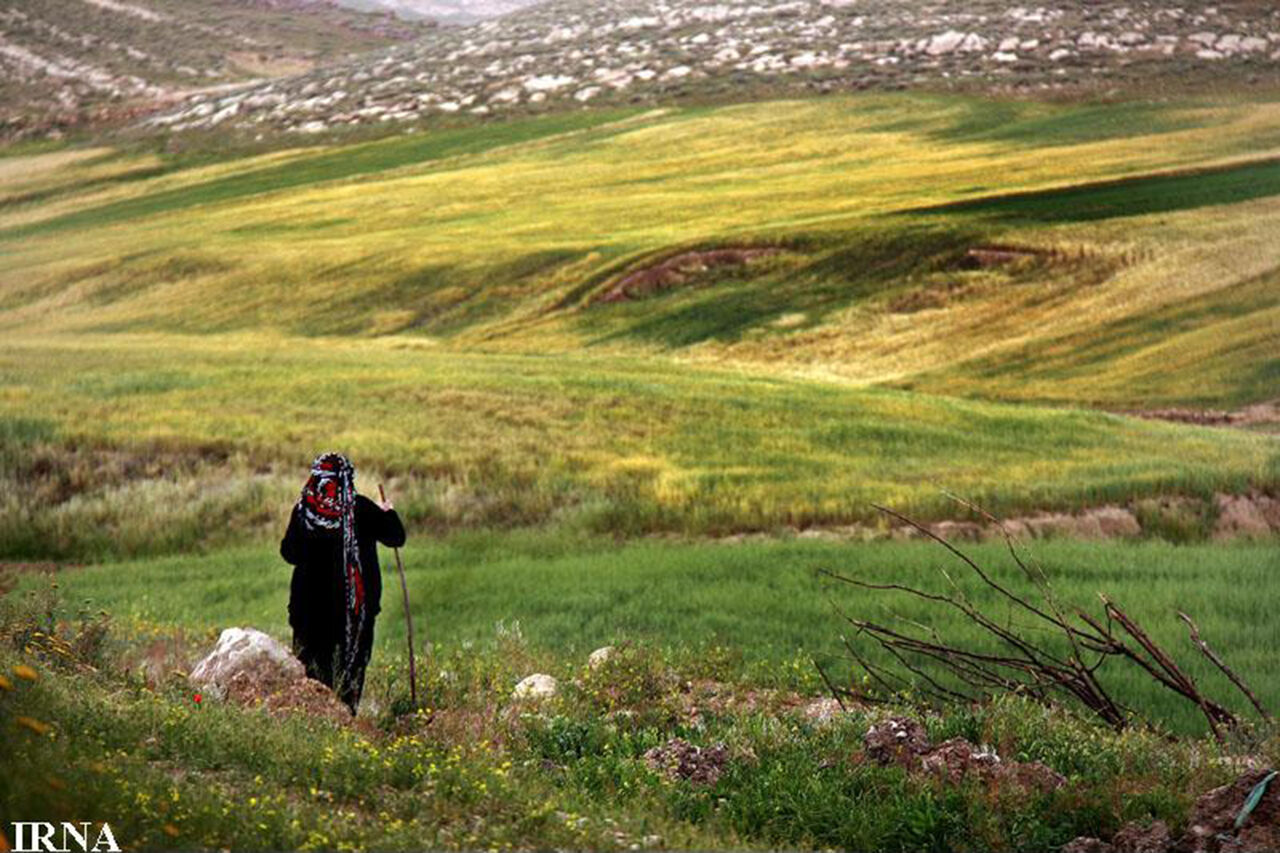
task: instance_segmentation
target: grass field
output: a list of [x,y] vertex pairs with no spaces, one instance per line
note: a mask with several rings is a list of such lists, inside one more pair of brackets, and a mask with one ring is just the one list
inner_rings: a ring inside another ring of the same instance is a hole
[[[1184,496],[1200,515],[1135,542],[1034,542],[1061,599],[1091,609],[1102,591],[1132,611],[1213,693],[1239,707],[1228,685],[1189,647],[1173,609],[1191,611],[1209,639],[1276,706],[1275,621],[1266,610],[1280,565],[1273,541],[1208,544],[1217,494],[1280,490],[1280,445],[1275,434],[1151,421],[1116,413],[1165,406],[1234,408],[1275,399],[1280,369],[1280,106],[1266,99],[1075,105],[904,94],[648,111],[590,111],[345,145],[211,159],[111,149],[24,149],[0,158],[0,559],[84,563],[57,576],[62,603],[45,605],[36,575],[0,601],[0,670],[38,663],[35,679],[0,683],[0,723],[21,727],[15,754],[38,784],[0,773],[0,809],[62,815],[72,791],[120,824],[138,847],[846,847],[858,849],[1055,849],[1079,833],[1112,833],[1126,819],[1184,821],[1194,793],[1227,779],[1215,745],[1138,730],[1119,735],[1015,699],[929,718],[935,736],[963,735],[1069,775],[1069,788],[1039,797],[933,784],[855,760],[871,711],[821,729],[783,706],[821,693],[809,656],[829,656],[843,679],[837,611],[922,622],[970,643],[979,638],[955,618],[817,581],[816,569],[937,586],[950,559],[936,546],[888,541],[835,543],[798,538],[803,529],[843,525],[884,532],[876,503],[928,520],[962,516],[948,491],[1008,516]],[[179,674],[223,626],[246,623],[283,635],[288,573],[274,548],[311,457],[330,448],[350,454],[365,494],[384,482],[409,526],[408,577],[435,658],[424,668],[437,722],[403,713],[402,620],[389,583],[370,693],[379,709],[353,728],[193,702]],[[660,778],[642,756],[671,737],[732,745],[735,767],[713,790]],[[1109,684],[1174,732],[1201,734],[1195,715],[1146,679],[1116,672]],[[566,693],[538,713],[510,705],[511,684],[535,668],[560,676]],[[690,715],[693,683],[723,684],[742,706]],[[603,676],[583,672],[585,653],[610,642],[630,650]],[[666,266],[719,249],[756,250],[747,260]],[[138,667],[149,654],[168,656],[161,676]],[[999,547],[973,551],[1008,574]],[[731,546],[711,538],[753,532],[766,535]]]
[[[1275,485],[1280,457],[1271,438],[1122,420],[1072,407],[1127,409],[1174,404],[1237,406],[1275,396],[1280,256],[1271,183],[1280,111],[1268,102],[1053,106],[915,94],[644,112],[588,112],[327,149],[302,149],[213,163],[111,151],[43,152],[5,160],[0,211],[0,394],[6,405],[7,513],[0,549],[12,557],[81,558],[224,544],[266,529],[307,459],[324,446],[341,446],[375,477],[391,478],[411,521],[436,527],[562,523],[615,532],[760,530],[873,521],[876,501],[932,518],[954,514],[941,490],[953,490],[1007,513]],[[621,276],[687,248],[769,246],[775,253],[743,265],[692,271],[677,286],[618,302],[599,300]],[[212,537],[197,520],[209,510],[230,518]],[[975,261],[990,246],[1014,248],[1004,261]],[[1003,401],[1049,403],[1056,409],[999,406]]]
[[[958,736],[996,748],[1006,761],[1041,761],[1067,779],[1060,791],[1029,792],[970,781],[945,784],[860,759],[862,734],[892,709],[861,709],[823,725],[804,716],[802,704],[822,691],[808,656],[819,656],[839,678],[839,618],[812,573],[821,566],[860,576],[937,585],[942,550],[921,544],[845,546],[799,542],[737,545],[636,544],[528,533],[408,544],[408,573],[432,652],[419,660],[426,713],[406,714],[402,622],[388,600],[360,724],[352,728],[302,714],[278,718],[206,698],[197,704],[181,675],[223,624],[251,622],[281,634],[286,571],[275,555],[261,548],[94,567],[59,574],[56,590],[34,575],[0,603],[1,724],[15,733],[8,748],[26,772],[0,776],[0,799],[12,813],[60,818],[89,811],[137,848],[278,847],[284,849],[518,848],[848,848],[899,850],[1055,849],[1079,834],[1110,836],[1124,821],[1162,819],[1180,832],[1195,795],[1234,775],[1213,744],[1162,733],[1189,729],[1192,717],[1138,678],[1112,678],[1117,695],[1154,713],[1163,728],[1116,734],[1089,721],[1012,698],[924,717],[934,742]],[[1274,547],[1046,543],[1036,549],[1062,601],[1085,604],[1099,588],[1112,592],[1216,695],[1231,696],[1189,651],[1170,610],[1191,600],[1205,635],[1253,674],[1266,702],[1276,701],[1270,651],[1277,640],[1264,611],[1277,566]],[[673,737],[727,751],[726,769],[712,787],[663,776],[643,756]],[[510,686],[529,671],[551,672],[562,680],[558,698],[535,706],[511,701]],[[849,612],[872,616],[882,604],[835,588],[832,597]],[[996,547],[972,551],[1006,583],[1013,573]],[[620,649],[602,669],[585,667],[586,651],[606,641]],[[1280,759],[1274,739],[1256,750],[1264,761]],[[965,627],[945,618],[934,625],[949,637]],[[922,616],[911,604],[897,608],[905,619]]]
[[[839,611],[873,619],[892,614],[936,627],[941,634],[979,643],[974,627],[954,613],[913,600],[842,587],[818,577],[820,568],[875,582],[893,582],[941,591],[946,585],[940,566],[957,578],[973,600],[989,607],[999,603],[963,579],[962,565],[933,543],[840,544],[797,540],[729,545],[661,542],[622,544],[598,537],[526,532],[498,536],[475,533],[411,543],[404,552],[419,631],[446,648],[495,640],[495,631],[517,629],[531,648],[570,668],[554,673],[564,678],[595,647],[626,642],[675,651],[718,648],[737,662],[738,675],[800,663],[787,683],[821,692],[811,659],[843,660],[839,636],[847,631]],[[1270,654],[1280,635],[1267,613],[1280,562],[1274,545],[1189,545],[1059,542],[1038,542],[1032,550],[1063,603],[1093,611],[1100,591],[1128,608],[1217,695],[1231,696],[1232,688],[1209,663],[1195,656],[1175,611],[1190,611],[1213,644],[1233,650],[1232,665],[1252,674],[1268,705],[1280,705],[1280,686]],[[77,569],[59,578],[64,597],[144,626],[180,626],[200,634],[243,622],[289,637],[284,608],[291,570],[272,548],[237,548],[202,557],[176,556]],[[1198,731],[1198,712],[1136,672],[1128,672],[1117,688],[1164,723]],[[403,659],[405,635],[399,592],[388,574],[378,654]],[[1029,588],[1001,545],[973,546],[972,553],[1013,588]],[[835,662],[831,670],[848,672],[848,665]],[[395,570],[388,553],[383,572]]]

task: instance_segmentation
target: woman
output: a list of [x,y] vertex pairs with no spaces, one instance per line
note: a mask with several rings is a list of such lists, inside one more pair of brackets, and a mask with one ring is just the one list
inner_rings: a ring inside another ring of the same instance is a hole
[[331,687],[355,715],[372,646],[374,619],[380,610],[381,580],[376,543],[399,548],[405,541],[405,530],[389,501],[380,505],[355,492],[353,467],[343,454],[327,453],[315,458],[308,480],[293,510],[280,550],[283,558],[294,566],[288,610],[295,652],[309,675]]

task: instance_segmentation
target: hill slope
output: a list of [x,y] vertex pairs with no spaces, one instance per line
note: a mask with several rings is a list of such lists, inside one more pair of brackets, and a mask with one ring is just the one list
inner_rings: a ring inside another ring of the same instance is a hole
[[8,0],[0,4],[0,139],[42,136],[84,126],[127,120],[198,91],[224,92],[234,85],[305,71],[318,64],[418,36],[430,28],[422,24],[398,21],[385,14],[369,14],[346,10],[327,0],[168,0]]
[[[697,109],[580,113],[326,149],[302,149],[202,166],[104,150],[64,151],[0,161],[5,197],[0,203],[0,390],[12,414],[0,427],[12,489],[0,545],[22,557],[178,550],[269,529],[313,448],[338,444],[395,485],[413,522],[438,526],[553,523],[624,533],[680,530],[699,534],[874,521],[873,501],[938,519],[956,513],[940,490],[960,491],[1008,514],[1189,495],[1189,530],[1213,524],[1215,494],[1280,485],[1280,456],[1274,436],[1139,421],[1093,412],[1008,405],[1042,400],[1069,407],[1234,406],[1273,398],[1279,353],[1280,113],[1272,103],[1063,106],[903,94]],[[214,531],[200,521],[210,513],[236,521]]]
[[1271,3],[1227,2],[1196,8],[1125,2],[1075,2],[1035,8],[994,0],[958,4],[916,0],[791,0],[781,3],[628,0],[556,0],[466,28],[443,28],[409,44],[239,93],[199,97],[157,119],[153,125],[173,130],[252,134],[277,129],[313,134],[387,122],[433,121],[457,115],[534,112],[586,104],[655,104],[688,101],[733,102],[783,94],[912,88],[1045,92],[1106,92],[1118,88],[1160,92],[1167,81],[1184,91],[1189,84],[1220,79],[1275,87],[1280,41],[1280,12]]
[[669,352],[699,361],[869,382],[919,383],[935,390],[1123,406],[1249,402],[1265,393],[1274,365],[1279,174],[1280,111],[1270,104],[1067,107],[919,96],[888,96],[636,114],[595,112],[320,151],[288,152],[221,166],[182,169],[146,158],[101,156],[71,163],[61,154],[25,161],[0,220],[0,244],[7,252],[0,328],[214,332],[265,328],[300,334],[425,334],[460,345],[521,351]]

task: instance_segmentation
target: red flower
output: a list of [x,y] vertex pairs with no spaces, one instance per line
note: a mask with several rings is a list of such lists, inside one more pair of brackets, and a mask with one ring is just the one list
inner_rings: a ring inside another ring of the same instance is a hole
[[200,704],[202,700],[202,694],[197,692],[197,693],[193,694],[193,699],[196,704]]

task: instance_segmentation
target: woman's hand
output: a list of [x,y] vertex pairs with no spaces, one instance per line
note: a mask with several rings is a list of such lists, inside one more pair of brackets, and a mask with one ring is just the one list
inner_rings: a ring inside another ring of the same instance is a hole
[[394,507],[393,503],[388,499],[383,499],[379,505],[383,511],[392,511]]

